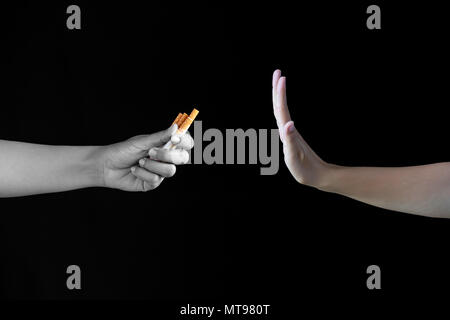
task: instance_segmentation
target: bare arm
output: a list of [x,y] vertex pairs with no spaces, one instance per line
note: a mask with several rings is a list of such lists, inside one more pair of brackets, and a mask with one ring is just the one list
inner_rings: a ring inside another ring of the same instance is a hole
[[[0,197],[10,197],[62,191],[90,187],[106,187],[115,188],[127,191],[147,191],[158,187],[164,178],[174,176],[176,169],[176,165],[187,163],[189,159],[188,151],[193,145],[193,141],[189,134],[184,135],[181,139],[176,140],[172,135],[176,129],[176,125],[166,130],[148,135],[137,136],[122,142],[105,146],[53,146],[0,140]],[[159,148],[171,139],[177,148],[170,150],[164,150]]]
[[100,153],[100,147],[86,147],[52,146],[0,140],[0,197],[20,196],[40,193],[53,192],[101,185],[101,168],[98,160]]
[[340,194],[379,207],[402,212],[434,217],[441,217],[450,218],[450,163],[439,163],[421,166],[401,167],[348,167],[333,165],[325,162],[314,152],[304,140],[294,126],[291,120],[287,104],[286,91],[286,78],[281,76],[281,72],[276,70],[273,77],[273,101],[274,111],[283,144],[283,149],[286,163],[291,173],[298,182],[326,191]]
[[338,193],[372,205],[396,211],[433,217],[443,217],[450,218],[450,163],[446,162],[420,166],[402,167],[352,167],[330,166],[327,173],[324,177],[320,189],[325,191]]

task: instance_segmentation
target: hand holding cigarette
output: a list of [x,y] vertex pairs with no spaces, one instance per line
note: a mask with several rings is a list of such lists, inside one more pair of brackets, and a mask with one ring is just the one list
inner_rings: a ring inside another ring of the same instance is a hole
[[189,154],[187,151],[193,147],[194,141],[187,131],[198,112],[195,108],[193,112],[190,116],[179,116],[167,130],[153,134],[134,137],[126,141],[113,146],[109,161],[105,161],[105,186],[116,188],[129,191],[146,191],[154,189],[160,185],[164,178],[172,177],[176,171],[176,165],[186,164],[189,160]]
[[[195,108],[188,117],[187,113],[181,114],[180,112],[172,124],[171,128],[173,127],[177,128],[171,135],[170,140],[165,143],[162,147],[154,147],[148,151],[149,158],[143,158],[139,160],[139,166],[141,167],[132,172],[135,174],[139,174],[141,168],[157,174],[161,171],[157,169],[167,166],[167,162],[172,162],[176,164],[183,164],[187,163],[189,159],[189,154],[185,151],[192,148],[194,144],[194,141],[187,131],[199,112]],[[176,167],[173,165],[166,170],[170,170],[168,174],[161,173],[158,182],[159,185],[165,177],[171,177],[175,172]],[[176,160],[177,158],[181,159],[181,163]]]
[[[187,163],[189,159],[189,155],[187,151],[193,147],[193,140],[189,134],[174,135],[180,128],[175,124],[166,130],[152,134],[136,136],[123,142],[104,146],[59,146],[43,145],[20,142],[0,140],[0,197],[11,197],[45,193],[58,192],[90,187],[106,187],[115,188],[127,191],[147,191],[158,187],[164,177],[174,176],[176,169],[175,165]],[[175,147],[169,150],[161,149],[169,140]],[[145,158],[150,151],[151,159]]]
[[171,141],[167,142],[163,147],[163,149],[171,149],[175,147],[174,143],[172,143],[172,140],[177,141],[180,139],[182,139],[185,134],[189,135],[188,131],[187,131],[195,119],[199,112],[195,107],[189,116],[185,113],[181,114],[180,112],[178,115],[172,124],[172,125],[176,124],[178,128],[178,129],[172,137]]
[[168,129],[152,134],[136,136],[120,143],[104,146],[59,146],[43,145],[20,142],[0,140],[0,197],[11,197],[65,191],[82,188],[93,187],[106,187],[115,188],[127,191],[147,191],[158,187],[165,177],[170,177],[174,175],[176,170],[176,165],[185,164],[190,160],[188,151],[193,147],[194,141],[187,131],[198,112],[195,108],[190,116],[180,117]]

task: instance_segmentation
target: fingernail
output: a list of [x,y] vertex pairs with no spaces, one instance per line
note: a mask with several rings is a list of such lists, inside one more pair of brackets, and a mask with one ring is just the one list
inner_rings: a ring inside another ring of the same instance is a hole
[[132,168],[131,166],[131,172],[133,172],[134,173],[136,169],[137,168],[133,166]]
[[293,123],[289,126],[288,131],[290,133],[292,133],[295,129],[294,122],[291,122]]
[[152,148],[152,149],[149,150],[149,153],[148,153],[151,158],[154,158],[156,156],[157,152],[156,150]]
[[142,168],[143,167],[146,161],[146,160],[147,159],[143,158],[139,160],[139,164]]
[[172,143],[177,144],[181,141],[181,138],[177,136],[174,136],[171,138],[172,142]]

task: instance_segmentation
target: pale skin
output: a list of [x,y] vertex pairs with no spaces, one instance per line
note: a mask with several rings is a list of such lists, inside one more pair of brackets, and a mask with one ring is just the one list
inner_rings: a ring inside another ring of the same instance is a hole
[[289,112],[286,95],[286,78],[281,75],[281,70],[276,70],[273,75],[272,83],[273,103],[273,108],[283,146],[284,157],[286,165],[293,176],[299,183],[317,188],[323,191],[336,193],[379,207],[396,211],[432,217],[450,218],[450,162],[404,167],[349,167],[331,164],[324,161],[315,153],[302,137],[295,127]]
[[[52,146],[0,140],[0,197],[11,197],[63,191],[91,187],[105,187],[118,189],[126,191],[147,191],[152,190],[159,186],[164,178],[172,177],[176,171],[176,165],[181,165],[189,162],[189,155],[187,151],[193,147],[194,143],[192,138],[188,133],[180,137],[173,135],[177,129],[176,124],[167,129],[153,134],[136,136],[122,142],[105,146]],[[177,147],[169,150],[160,149],[169,139]]]

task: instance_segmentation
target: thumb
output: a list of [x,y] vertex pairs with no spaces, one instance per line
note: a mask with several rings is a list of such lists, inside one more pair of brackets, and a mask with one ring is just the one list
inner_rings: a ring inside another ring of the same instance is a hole
[[168,129],[151,134],[138,136],[134,138],[133,145],[140,149],[144,150],[148,150],[154,147],[160,146],[164,144],[170,140],[172,135],[173,135],[179,127],[175,124],[174,124],[168,128]]
[[302,147],[302,142],[303,140],[299,133],[296,129],[293,121],[289,121],[284,125],[283,130],[284,140],[283,142],[284,146],[288,152],[292,155],[297,154],[301,155],[301,159],[304,155],[304,151]]

